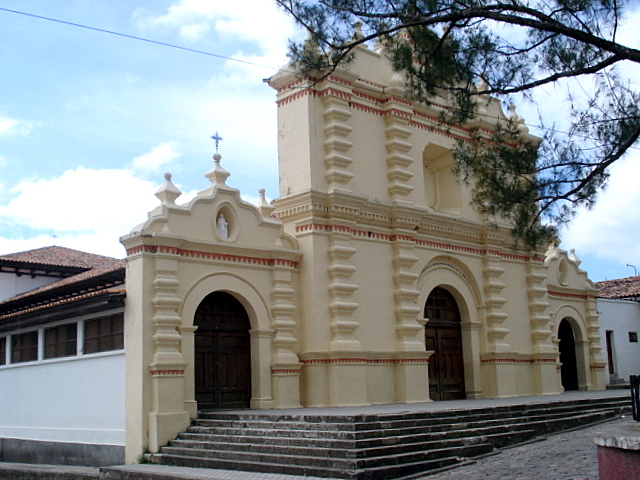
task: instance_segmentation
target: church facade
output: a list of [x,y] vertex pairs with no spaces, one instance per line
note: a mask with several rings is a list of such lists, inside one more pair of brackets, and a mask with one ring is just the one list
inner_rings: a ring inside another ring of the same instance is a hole
[[[263,196],[256,207],[243,202],[238,191],[226,185],[228,174],[216,153],[214,168],[206,175],[212,184],[185,206],[175,203],[180,194],[169,176],[156,195],[161,203],[142,224],[120,240],[127,250],[125,325],[127,461],[134,461],[144,450],[155,451],[182,430],[201,408],[279,408],[339,406],[554,394],[570,389],[604,389],[604,372],[594,288],[576,257],[553,246],[545,253],[514,249],[508,225],[494,226],[473,209],[469,188],[456,180],[452,150],[455,141],[469,138],[466,128],[442,125],[437,118],[445,103],[425,105],[411,101],[383,53],[361,47],[354,63],[317,83],[283,70],[268,81],[277,92],[280,184],[279,198],[270,205]],[[513,121],[526,128],[514,112],[505,116],[498,102],[486,97],[480,107],[479,126],[489,132],[499,122]]]
[[[97,463],[124,459],[135,463],[144,451],[154,452],[186,428],[201,409],[268,409],[361,405],[558,394],[566,390],[603,390],[605,381],[594,288],[575,256],[552,245],[545,253],[514,249],[509,225],[492,225],[472,207],[470,190],[452,173],[454,143],[469,137],[466,128],[442,125],[438,118],[447,101],[425,105],[412,101],[382,52],[359,48],[355,62],[320,81],[305,80],[284,69],[268,81],[278,94],[280,197],[270,205],[262,190],[257,206],[242,201],[239,191],[227,185],[229,175],[216,152],[207,187],[186,205],[177,202],[181,194],[168,175],[156,194],[160,202],[144,222],[120,239],[127,251],[126,262],[55,248],[0,257],[0,381],[15,388],[0,393],[0,439],[10,439],[17,449],[33,451],[37,442],[55,452],[94,447]],[[505,116],[497,100],[482,98],[477,125],[489,133],[499,122],[514,122],[526,128],[515,112]],[[33,391],[32,385],[50,385],[50,395],[13,393]]]

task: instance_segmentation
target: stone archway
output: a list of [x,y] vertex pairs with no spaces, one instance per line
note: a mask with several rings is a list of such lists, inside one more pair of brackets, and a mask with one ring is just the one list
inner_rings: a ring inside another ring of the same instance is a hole
[[241,303],[229,293],[219,291],[210,294],[199,304],[194,317],[194,324],[197,328],[195,335],[195,397],[200,410],[207,409],[249,408],[251,400],[251,366],[250,323],[248,315]]
[[561,381],[564,391],[579,390],[578,367],[576,348],[576,338],[571,324],[566,317],[560,322],[558,330],[559,348],[561,367]]
[[432,400],[449,400],[466,398],[465,393],[465,386],[462,337],[460,312],[457,303],[451,293],[442,287],[436,287],[430,292],[425,305],[424,316],[428,321],[425,330],[425,342],[427,350],[434,352],[429,359],[429,395]]

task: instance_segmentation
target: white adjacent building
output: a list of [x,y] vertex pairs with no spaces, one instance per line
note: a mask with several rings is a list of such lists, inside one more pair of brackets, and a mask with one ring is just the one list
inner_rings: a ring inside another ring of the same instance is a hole
[[640,276],[599,282],[595,284],[598,291],[597,307],[600,318],[600,332],[603,352],[607,361],[607,385],[612,386],[623,384],[628,384],[630,375],[640,375]]

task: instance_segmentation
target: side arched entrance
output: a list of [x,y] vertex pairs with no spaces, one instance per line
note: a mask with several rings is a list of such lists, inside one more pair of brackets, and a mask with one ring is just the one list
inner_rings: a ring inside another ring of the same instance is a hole
[[195,398],[198,404],[198,409],[214,409],[249,408],[251,399],[251,371],[250,322],[246,311],[240,302],[227,292],[215,292],[208,295],[197,308],[194,319],[194,325],[198,327],[195,333]]
[[424,318],[428,319],[425,331],[425,337],[426,349],[434,352],[429,359],[429,392],[431,400],[449,400],[466,398],[465,392],[464,368],[462,347],[461,318],[458,306],[454,298],[448,290],[436,286],[428,296],[424,312]]
[[560,323],[558,331],[559,348],[561,367],[561,379],[562,385],[565,391],[575,390],[579,390],[576,348],[576,342],[573,329],[569,321],[565,318]]

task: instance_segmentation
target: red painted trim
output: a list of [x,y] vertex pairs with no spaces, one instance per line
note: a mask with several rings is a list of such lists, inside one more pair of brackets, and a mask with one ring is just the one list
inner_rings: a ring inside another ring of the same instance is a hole
[[504,259],[520,261],[526,262],[530,261],[538,263],[543,263],[543,259],[539,257],[533,257],[501,252],[493,250],[486,250],[443,243],[418,239],[409,235],[393,235],[366,231],[340,225],[330,225],[314,223],[299,225],[295,227],[296,233],[310,232],[314,231],[335,232],[347,233],[364,238],[371,238],[379,240],[394,241],[400,240],[414,243],[419,246],[429,247],[438,249],[478,255],[494,255]]
[[504,364],[508,363],[527,364],[556,364],[556,358],[525,359],[507,358],[489,358],[481,360],[481,364]]
[[300,374],[300,370],[298,369],[272,369],[272,374],[275,375],[298,375]]
[[264,258],[208,252],[186,249],[182,249],[164,245],[153,246],[149,245],[140,245],[127,250],[128,256],[143,252],[156,254],[157,253],[177,255],[188,258],[197,258],[235,263],[250,264],[268,266],[283,266],[293,268],[298,268],[298,262],[286,259],[276,258]]
[[153,370],[150,372],[152,376],[169,376],[184,375],[185,371],[185,370],[181,369],[177,369],[175,370]]
[[353,364],[355,363],[371,365],[380,364],[398,365],[399,364],[427,364],[429,359],[423,358],[391,359],[378,359],[356,358],[339,358],[337,359],[316,359],[302,360],[302,362],[305,366],[312,365],[329,365],[343,363],[349,363]]
[[595,296],[591,295],[581,294],[568,293],[560,292],[549,290],[548,293],[551,296],[566,298],[578,299],[582,300],[595,299]]

